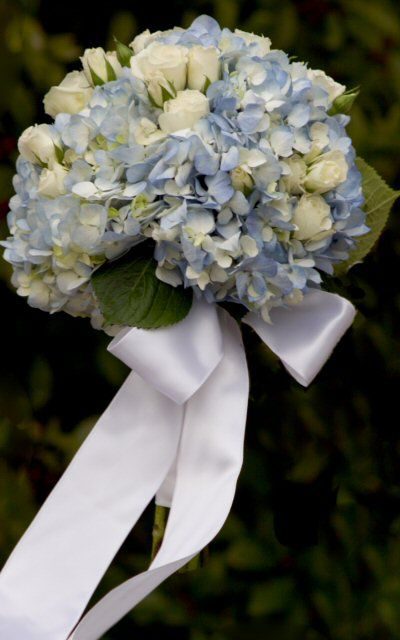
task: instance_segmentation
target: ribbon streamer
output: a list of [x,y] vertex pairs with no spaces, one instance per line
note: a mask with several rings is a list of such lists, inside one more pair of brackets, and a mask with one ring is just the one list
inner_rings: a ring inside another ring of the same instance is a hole
[[[245,355],[238,326],[226,312],[204,302],[196,302],[187,318],[176,326],[154,331],[124,329],[108,348],[133,370],[82,446],[10,557],[0,576],[0,640],[96,640],[167,577],[184,565],[215,537],[229,513],[242,460],[248,393],[248,376]],[[277,309],[272,313],[273,325],[267,325],[252,313],[245,320],[280,358],[291,374],[303,385],[309,384],[354,318],[354,306],[339,296],[315,290],[306,295],[303,303],[289,310]],[[149,569],[119,586],[101,600],[78,622],[93,592],[125,538],[155,494],[158,502],[171,508],[163,543]]]

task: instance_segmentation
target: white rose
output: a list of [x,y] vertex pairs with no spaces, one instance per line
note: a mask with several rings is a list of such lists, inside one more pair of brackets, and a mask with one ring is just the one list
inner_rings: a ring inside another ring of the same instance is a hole
[[50,169],[43,169],[39,178],[38,193],[43,196],[54,198],[66,192],[64,182],[66,176],[68,172],[63,166],[58,163],[54,163]]
[[18,141],[18,149],[21,156],[35,164],[47,164],[56,159],[55,144],[55,140],[52,135],[50,128],[47,124],[42,124],[40,125],[35,125],[28,128],[23,132]]
[[348,172],[348,165],[344,155],[341,151],[337,150],[320,155],[308,170],[304,183],[307,190],[314,192],[324,193],[333,189],[346,180]]
[[219,79],[220,75],[220,66],[219,53],[218,49],[212,46],[206,47],[196,45],[189,50],[188,59],[188,88],[193,89],[204,90],[207,80],[211,83]]
[[257,55],[262,57],[269,53],[271,49],[271,40],[267,37],[261,36],[238,29],[235,29],[234,33],[245,41],[247,45],[255,43],[257,44]]
[[106,52],[100,47],[85,50],[84,55],[80,58],[82,63],[84,72],[90,84],[99,84],[94,75],[103,83],[114,80],[121,75],[122,68],[118,60],[116,52]]
[[285,163],[288,167],[290,172],[289,174],[284,176],[283,180],[286,188],[289,193],[295,194],[299,194],[304,191],[303,187],[303,183],[306,176],[307,166],[305,162],[301,157],[297,155],[293,155],[292,157],[285,159]]
[[175,97],[176,93],[163,75],[163,74],[159,72],[154,74],[153,78],[147,83],[148,92],[154,104],[160,108],[163,108],[163,104],[165,101],[165,99],[169,99]]
[[303,195],[300,199],[293,215],[292,222],[297,226],[297,230],[293,234],[295,239],[303,240],[315,239],[316,236],[321,237],[321,233],[327,235],[331,234],[332,222],[329,206],[323,198],[319,195]]
[[162,32],[158,31],[152,33],[147,29],[141,33],[136,36],[129,46],[133,49],[134,53],[137,54],[145,48],[154,38],[158,36]]
[[176,98],[169,100],[164,103],[164,111],[159,118],[159,125],[162,130],[167,133],[171,133],[182,129],[191,128],[197,123],[199,119],[205,116],[209,113],[209,104],[208,100],[204,94],[197,90],[186,90],[184,91],[178,91]]
[[328,93],[330,103],[333,103],[335,99],[341,95],[345,92],[346,88],[345,86],[337,82],[323,71],[321,70],[317,70],[307,69],[307,76],[312,82],[320,87]]
[[54,117],[59,113],[64,113],[75,114],[85,108],[89,101],[93,93],[93,89],[89,84],[84,72],[74,71],[67,74],[63,81],[57,86],[51,88],[44,98],[44,102],[45,110],[47,114]]
[[186,47],[175,45],[166,45],[154,42],[131,58],[131,68],[134,76],[147,82],[162,74],[167,81],[171,83],[176,91],[182,90],[186,87],[187,73],[188,51]]

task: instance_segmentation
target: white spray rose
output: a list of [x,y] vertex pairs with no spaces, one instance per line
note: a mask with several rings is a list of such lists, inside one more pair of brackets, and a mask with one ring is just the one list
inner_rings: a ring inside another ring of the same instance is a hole
[[96,80],[96,76],[103,83],[114,80],[121,75],[122,68],[118,60],[116,52],[106,52],[100,47],[85,50],[84,55],[80,58],[82,63],[84,72],[90,84],[100,84],[94,80]]
[[324,193],[335,188],[346,180],[348,172],[348,165],[344,155],[340,150],[336,150],[320,155],[309,168],[304,183],[307,190],[314,192]]
[[189,50],[188,59],[188,87],[191,89],[203,90],[207,80],[211,83],[217,81],[220,76],[220,66],[219,53],[218,49],[212,46],[207,47],[196,45]]
[[48,164],[56,159],[55,140],[48,125],[46,123],[29,127],[21,135],[18,142],[18,149],[21,156],[35,164]]
[[294,238],[304,241],[305,240],[320,238],[331,233],[332,223],[329,206],[323,198],[319,195],[303,195],[300,199],[293,215],[292,222],[298,227],[294,234]]
[[161,34],[161,31],[157,31],[152,34],[148,28],[146,30],[136,36],[129,46],[133,49],[134,53],[137,54],[145,48],[149,44],[153,41],[154,38]]
[[161,129],[168,134],[182,129],[191,128],[197,123],[199,119],[205,116],[209,113],[209,102],[205,95],[198,90],[190,90],[178,91],[176,98],[169,100],[164,103],[164,111],[159,118],[159,124]]
[[323,71],[321,70],[316,70],[308,69],[307,74],[308,78],[315,84],[319,86],[327,92],[329,99],[330,103],[333,103],[335,99],[341,95],[345,92],[346,88],[345,86],[337,82]]
[[160,108],[163,108],[163,104],[165,99],[169,99],[176,96],[176,93],[170,83],[166,79],[162,73],[155,73],[153,77],[147,84],[147,89],[150,96],[154,104]]
[[267,37],[261,36],[238,29],[235,29],[235,34],[244,40],[247,45],[253,44],[253,43],[257,44],[257,55],[262,57],[269,53],[271,49],[271,40]]
[[303,183],[306,176],[307,166],[305,162],[301,157],[297,155],[293,155],[292,157],[285,159],[285,163],[288,167],[290,172],[289,174],[284,176],[283,180],[286,188],[289,193],[294,194],[299,194],[304,192]]
[[84,109],[90,100],[94,89],[90,86],[85,74],[83,71],[74,71],[67,74],[63,81],[57,86],[51,88],[44,98],[44,102],[45,110],[47,114],[54,117],[59,113],[65,113],[74,114]]
[[56,162],[48,169],[43,169],[39,178],[38,193],[43,196],[54,198],[65,193],[66,192],[64,183],[65,178],[69,172],[60,164]]
[[131,67],[133,75],[142,80],[148,82],[162,74],[166,80],[170,82],[176,91],[182,90],[186,87],[187,73],[188,51],[186,47],[175,45],[166,45],[154,42],[131,58]]

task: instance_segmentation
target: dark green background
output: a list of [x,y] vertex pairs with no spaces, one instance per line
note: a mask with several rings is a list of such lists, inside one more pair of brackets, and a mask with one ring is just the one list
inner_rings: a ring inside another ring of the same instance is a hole
[[[196,573],[173,577],[106,636],[108,640],[148,639],[159,635],[166,640],[257,640],[262,636],[275,640],[383,640],[400,638],[400,453],[399,422],[400,362],[399,213],[397,208],[374,254],[353,269],[345,285],[346,294],[360,308],[357,320],[315,382],[307,391],[297,385],[252,334],[244,330],[252,380],[251,399],[244,466],[230,518],[212,547],[208,567]],[[51,84],[57,84],[85,46],[107,45],[113,33],[127,43],[139,31],[187,24],[202,11],[216,16],[223,25],[268,34],[276,47],[285,49],[350,86],[361,84],[362,91],[353,113],[351,132],[360,155],[377,168],[393,186],[400,185],[400,11],[396,0],[250,0],[217,0],[213,2],[173,0],[156,9],[154,3],[117,0],[105,3],[73,0],[0,0],[0,208],[2,236],[6,233],[5,223],[17,138],[22,129],[44,117],[40,99]],[[87,321],[33,310],[8,287],[9,267],[0,260],[0,288],[2,326],[0,360],[0,561],[4,560],[93,424],[124,378],[126,370],[105,351],[107,337],[91,329]],[[148,510],[101,585],[103,591],[146,567],[151,543],[152,508]]]

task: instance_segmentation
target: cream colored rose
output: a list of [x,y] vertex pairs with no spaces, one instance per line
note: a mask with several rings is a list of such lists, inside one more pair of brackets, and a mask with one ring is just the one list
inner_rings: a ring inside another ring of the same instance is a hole
[[220,66],[219,53],[218,49],[212,46],[206,47],[196,45],[189,49],[188,60],[188,87],[191,89],[203,90],[208,80],[211,83],[217,81],[220,76]]
[[74,114],[84,109],[92,96],[93,90],[88,81],[84,72],[74,71],[67,74],[63,81],[57,86],[51,88],[44,98],[44,106],[47,114],[54,117],[59,113],[65,113]]
[[292,222],[297,226],[297,230],[293,234],[296,239],[303,241],[313,239],[318,239],[331,233],[332,223],[329,206],[321,196],[316,195],[303,195],[300,199],[293,215]]
[[[116,52],[106,52],[100,47],[85,50],[84,55],[80,58],[82,63],[84,72],[90,84],[99,84],[99,81],[103,83],[114,80],[121,75],[122,68],[118,60]],[[96,82],[96,76],[100,80]]]
[[131,61],[131,68],[134,76],[147,82],[162,74],[166,80],[170,82],[176,91],[182,90],[186,87],[187,73],[188,51],[186,47],[175,45],[166,45],[155,42],[143,49],[136,55],[132,56]]
[[137,54],[145,48],[155,40],[159,35],[167,36],[173,32],[180,31],[185,31],[181,28],[176,28],[172,30],[172,29],[164,31],[163,32],[159,30],[152,33],[147,29],[141,33],[137,35],[134,39],[128,46],[133,49],[134,53]]
[[182,129],[191,128],[197,123],[199,119],[205,116],[209,113],[209,102],[205,95],[197,90],[188,90],[182,91],[178,91],[176,98],[169,100],[164,103],[164,111],[159,118],[159,123],[161,130],[167,133],[171,133]]
[[162,109],[165,100],[174,97],[176,97],[176,93],[170,83],[165,78],[162,73],[158,72],[154,76],[147,84],[148,93],[154,105]]
[[39,179],[38,192],[40,195],[54,198],[66,192],[64,184],[65,178],[69,172],[60,164],[56,162],[48,169],[43,169]]
[[316,70],[308,69],[307,74],[308,78],[315,84],[319,86],[327,92],[329,97],[329,101],[333,103],[335,99],[341,95],[345,92],[346,88],[345,86],[337,82],[323,71],[321,70]]
[[137,54],[144,49],[151,40],[153,36],[161,32],[155,32],[153,35],[148,28],[146,30],[136,36],[129,46],[133,49],[134,53]]
[[304,183],[307,190],[314,192],[324,193],[335,188],[346,180],[348,172],[348,165],[344,155],[340,150],[336,150],[320,155],[309,168]]
[[245,41],[249,45],[255,43],[257,44],[257,55],[262,57],[269,53],[271,49],[271,40],[267,37],[261,36],[238,29],[236,28],[234,33]]
[[292,157],[285,159],[285,163],[288,167],[290,172],[289,174],[284,176],[283,179],[284,184],[288,192],[292,194],[300,194],[304,192],[303,183],[306,176],[307,166],[305,162],[301,157],[297,155],[293,155]]
[[47,164],[56,159],[55,141],[47,124],[43,124],[39,125],[35,125],[30,127],[23,132],[18,141],[18,149],[21,156],[35,164]]

